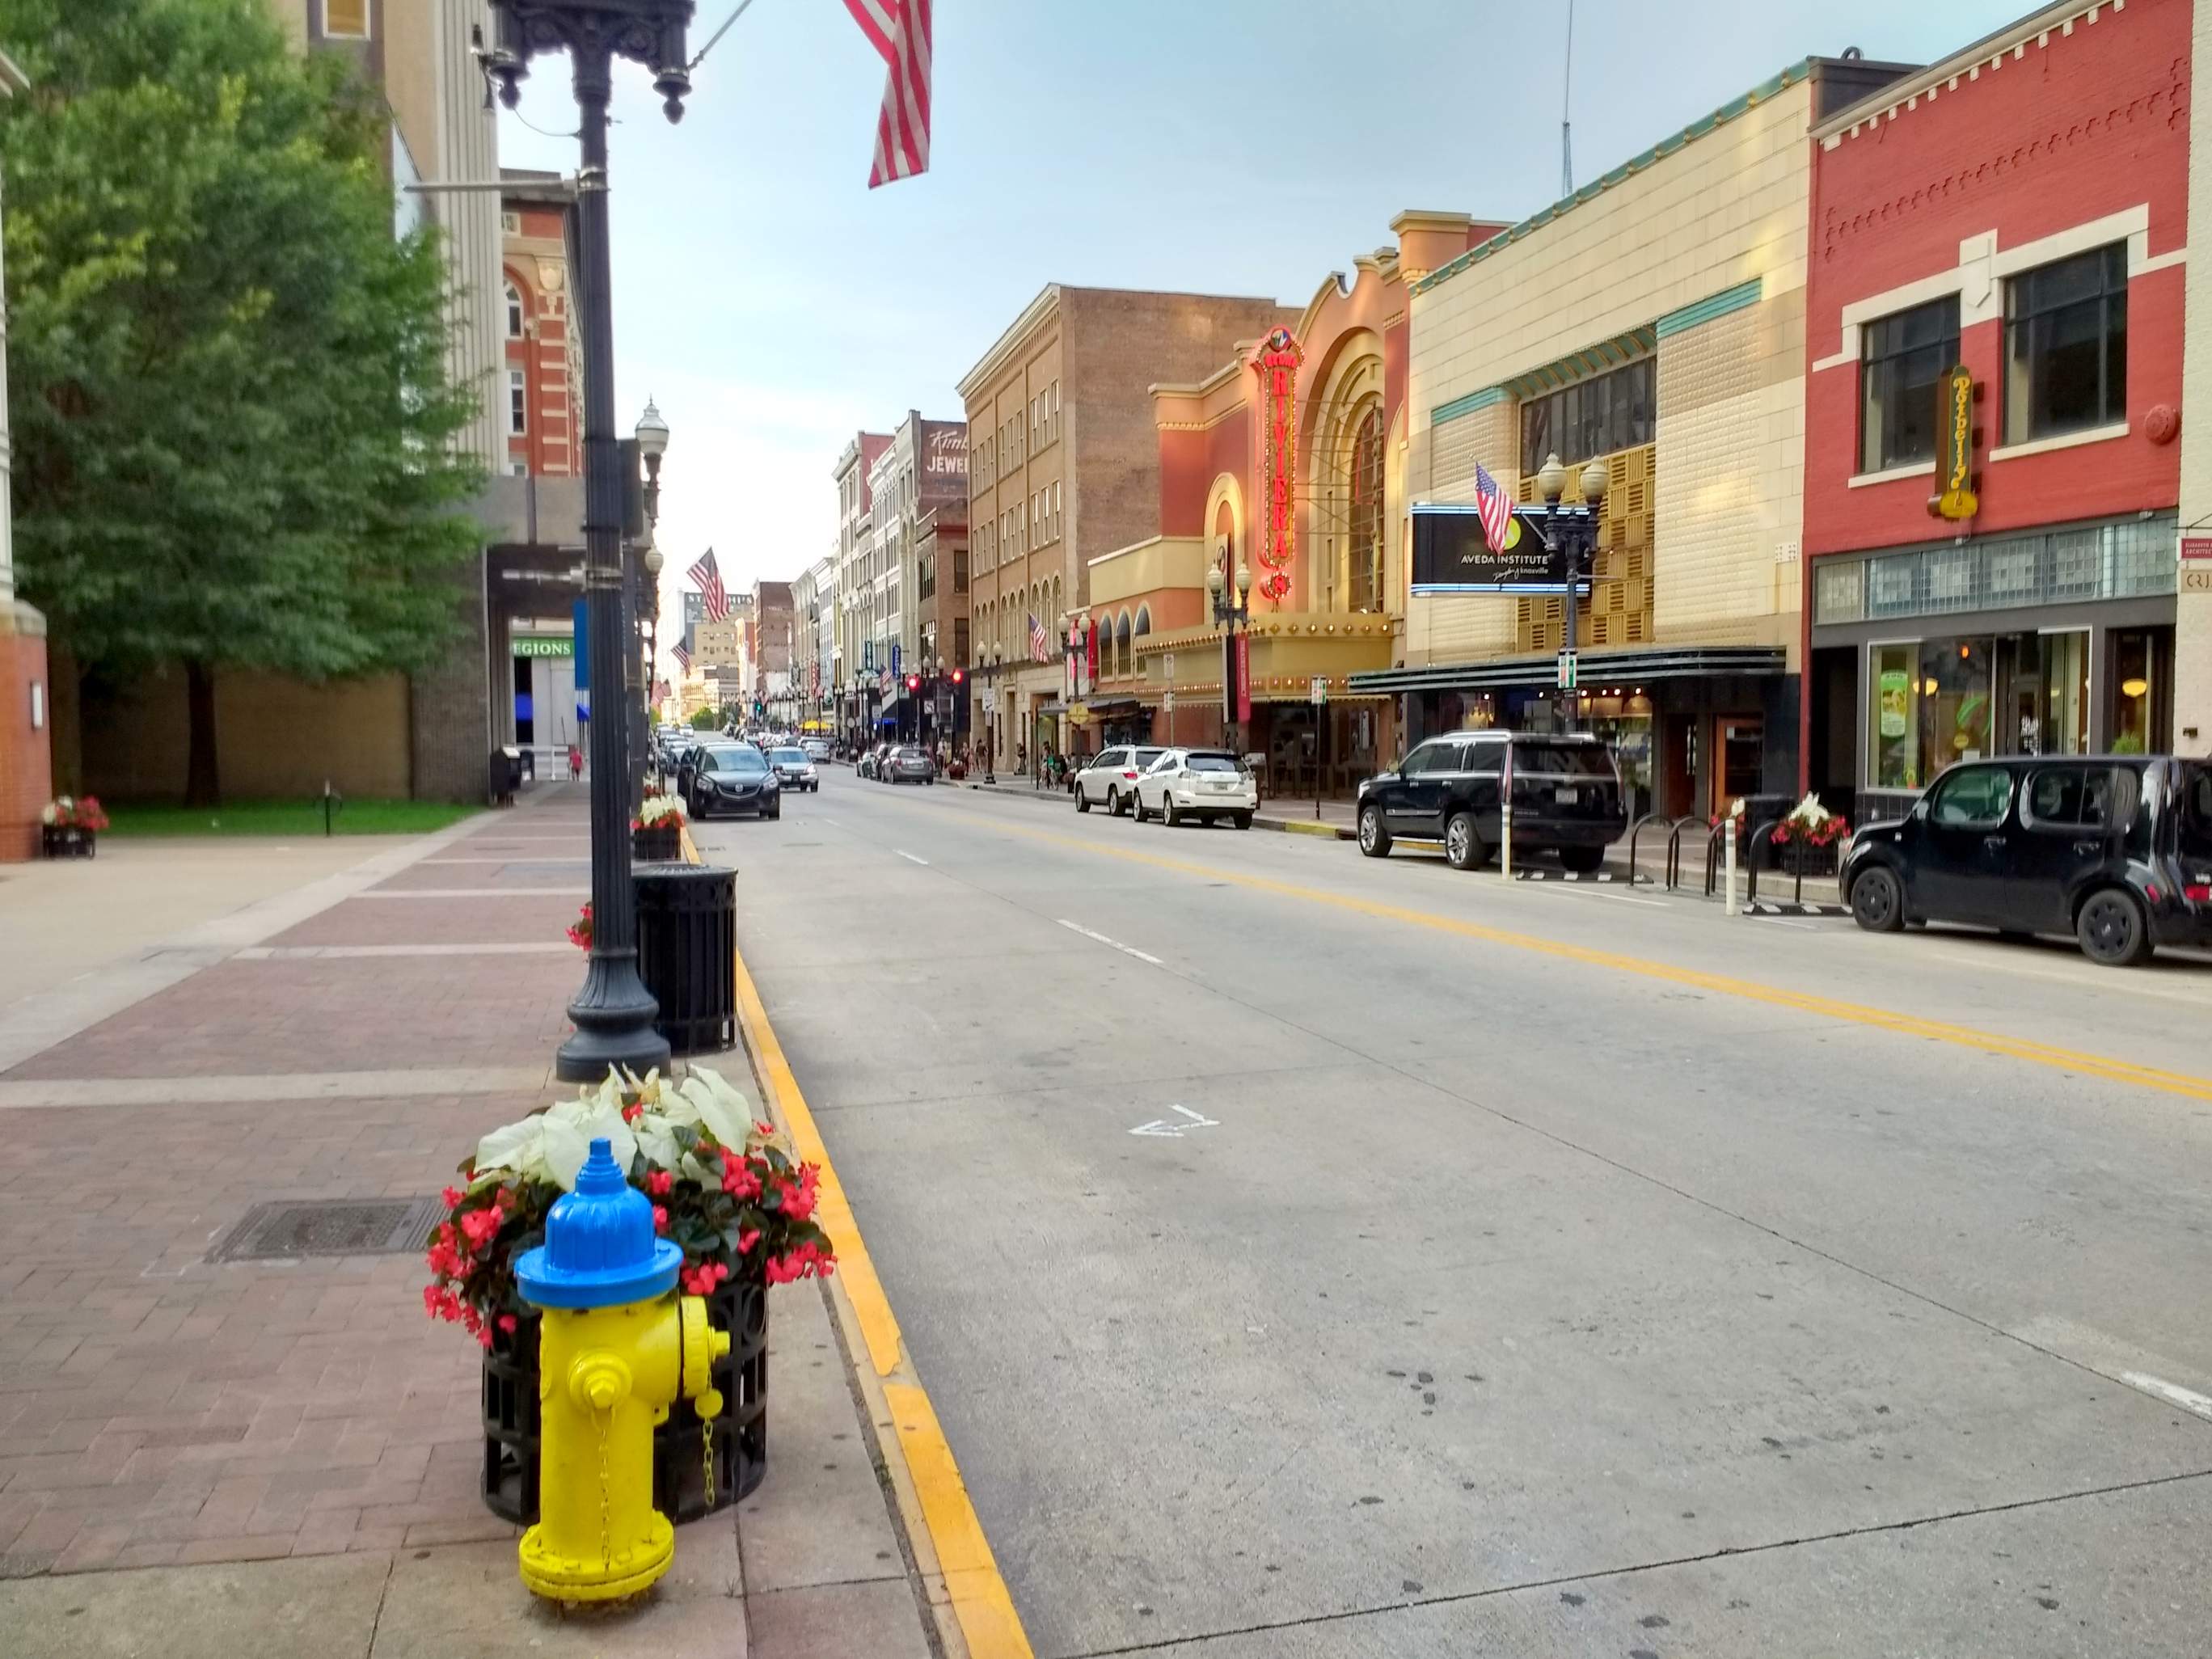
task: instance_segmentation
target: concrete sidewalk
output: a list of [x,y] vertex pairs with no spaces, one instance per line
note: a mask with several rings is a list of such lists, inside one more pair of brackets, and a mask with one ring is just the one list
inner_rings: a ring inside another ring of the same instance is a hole
[[[10,1154],[0,1169],[0,1651],[63,1659],[137,1651],[178,1656],[617,1654],[928,1656],[932,1622],[898,1516],[885,1498],[876,1429],[856,1403],[842,1341],[813,1282],[772,1293],[769,1473],[737,1510],[682,1528],[671,1577],[628,1614],[567,1617],[532,1601],[515,1576],[514,1529],[482,1506],[479,1361],[472,1343],[422,1315],[421,1258],[407,1252],[222,1262],[209,1259],[252,1206],[276,1200],[409,1200],[436,1193],[483,1132],[568,1091],[549,1075],[580,965],[561,933],[588,893],[588,815],[582,789],[551,785],[515,809],[375,851],[348,869],[302,866],[240,908],[228,889],[178,935],[115,955],[76,984],[0,1006],[0,1109]],[[83,907],[64,907],[22,940],[35,957],[57,927],[100,932],[100,890],[88,886]],[[740,1054],[720,1062],[732,1081],[749,1079]]]

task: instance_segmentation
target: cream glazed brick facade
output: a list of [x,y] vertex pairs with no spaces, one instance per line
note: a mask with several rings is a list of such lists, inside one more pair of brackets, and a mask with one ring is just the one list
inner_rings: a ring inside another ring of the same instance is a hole
[[[1900,66],[1809,59],[1421,281],[1411,299],[1409,488],[1413,499],[1469,501],[1478,459],[1511,495],[1520,485],[1519,392],[1535,395],[1651,352],[1657,359],[1651,642],[1781,646],[1797,656],[1805,356],[1804,313],[1812,127],[1819,110],[1838,108],[1895,74]],[[1519,634],[1516,599],[1463,597],[1409,599],[1405,655],[1412,665],[1512,651]]]

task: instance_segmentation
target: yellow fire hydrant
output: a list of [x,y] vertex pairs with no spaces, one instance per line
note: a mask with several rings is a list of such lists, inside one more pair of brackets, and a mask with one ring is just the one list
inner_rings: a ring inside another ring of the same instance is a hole
[[520,1576],[538,1595],[569,1601],[614,1600],[646,1589],[666,1571],[673,1554],[673,1527],[653,1505],[653,1433],[678,1396],[693,1401],[702,1419],[719,1415],[723,1401],[710,1382],[712,1365],[730,1351],[731,1337],[711,1328],[703,1297],[672,1295],[684,1255],[678,1244],[655,1237],[652,1203],[628,1184],[605,1139],[594,1140],[572,1192],[556,1201],[548,1216],[545,1243],[520,1257],[515,1268],[522,1297],[544,1310],[540,1348],[540,1518],[520,1540]]

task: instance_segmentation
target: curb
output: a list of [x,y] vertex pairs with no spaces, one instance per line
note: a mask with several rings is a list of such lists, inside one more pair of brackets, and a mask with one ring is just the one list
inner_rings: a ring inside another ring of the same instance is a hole
[[918,1377],[834,1166],[768,1018],[740,951],[733,955],[738,1029],[764,1103],[792,1138],[798,1156],[822,1170],[817,1217],[832,1243],[840,1271],[822,1284],[843,1347],[848,1376],[858,1387],[881,1468],[941,1650],[950,1659],[1033,1659],[1033,1652],[925,1389]]
[[1354,841],[1357,837],[1356,831],[1351,828],[1334,825],[1327,822],[1274,818],[1255,815],[1253,828],[1346,841]]

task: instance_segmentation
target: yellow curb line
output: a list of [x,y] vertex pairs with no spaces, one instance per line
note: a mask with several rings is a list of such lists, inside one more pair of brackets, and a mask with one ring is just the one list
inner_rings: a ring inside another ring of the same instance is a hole
[[2057,1070],[2124,1083],[2188,1098],[2212,1100],[2212,1078],[2166,1071],[2116,1059],[1820,996],[1771,987],[1646,958],[1631,957],[1254,875],[1248,872],[1111,846],[1047,830],[991,822],[994,830],[1285,896],[1618,972],[1671,983],[2014,1059]]
[[799,1158],[819,1165],[821,1174],[815,1218],[831,1240],[837,1263],[832,1305],[852,1310],[921,1512],[922,1538],[913,1540],[933,1553],[934,1562],[921,1562],[926,1577],[939,1577],[970,1659],[1032,1659],[1033,1653],[933,1407],[903,1348],[898,1327],[821,1136],[765,1012],[740,951],[733,959],[738,1018],[749,1050]]
[[1341,838],[1337,826],[1325,822],[1280,818],[1273,820],[1270,826],[1290,833],[1330,838]]

